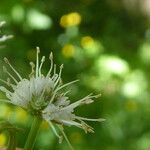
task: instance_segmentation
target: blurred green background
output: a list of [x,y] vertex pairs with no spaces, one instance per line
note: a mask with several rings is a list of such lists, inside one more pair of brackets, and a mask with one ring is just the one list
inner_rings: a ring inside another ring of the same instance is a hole
[[[6,56],[17,69],[23,77],[27,77],[30,71],[29,61],[35,61],[35,47],[38,46],[41,48],[41,55],[48,56],[51,51],[54,53],[54,59],[57,65],[64,64],[64,70],[62,76],[64,83],[76,79],[80,79],[79,82],[71,86],[71,92],[70,96],[72,101],[77,100],[92,92],[96,94],[100,92],[102,95],[95,103],[89,106],[84,106],[75,111],[76,113],[86,117],[97,118],[99,117],[106,118],[106,121],[102,123],[88,123],[95,128],[95,134],[86,134],[81,130],[74,127],[66,127],[66,132],[72,144],[76,150],[150,150],[150,144],[150,78],[150,1],[148,0],[56,0],[0,0],[0,21],[6,20],[7,24],[2,30],[1,34],[13,34],[14,38],[4,43],[5,47],[0,50],[0,75],[2,79],[7,77],[2,73],[3,59]],[[0,118],[8,120],[17,126],[24,128],[24,133],[18,133],[18,148],[23,146],[33,118],[21,109],[3,104],[0,104]],[[35,150],[67,150],[69,148],[64,139],[63,144],[58,144],[58,140],[53,133],[48,127],[46,123],[43,123],[42,127],[37,139]],[[7,144],[7,134],[0,134],[0,146]],[[46,72],[49,66],[48,58],[43,71]],[[1,97],[5,96],[1,92]]]

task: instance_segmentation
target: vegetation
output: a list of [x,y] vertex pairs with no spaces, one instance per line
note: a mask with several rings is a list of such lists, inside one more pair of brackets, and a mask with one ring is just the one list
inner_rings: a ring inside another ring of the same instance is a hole
[[[65,127],[66,133],[74,148],[78,150],[97,150],[101,149],[108,150],[149,150],[150,146],[150,121],[149,117],[150,113],[150,96],[149,92],[150,88],[149,70],[150,64],[150,39],[149,18],[150,14],[148,10],[146,0],[141,1],[141,6],[137,5],[136,0],[130,5],[131,0],[127,3],[123,0],[119,1],[115,0],[106,1],[98,0],[54,0],[56,1],[25,0],[21,1],[17,0],[0,0],[0,21],[6,21],[7,23],[2,29],[0,34],[13,35],[14,37],[6,41],[4,46],[0,48],[0,65],[4,66],[3,58],[6,57],[14,64],[15,68],[20,68],[19,73],[26,78],[30,72],[29,61],[35,61],[36,47],[39,46],[41,50],[41,55],[48,56],[50,52],[53,52],[56,64],[64,63],[64,69],[62,75],[63,83],[78,79],[80,80],[78,84],[74,84],[69,87],[71,100],[73,102],[83,97],[92,92],[95,94],[101,93],[102,95],[96,102],[89,106],[84,106],[76,110],[76,114],[88,117],[95,118],[103,117],[107,120],[102,123],[89,123],[95,130],[95,134],[86,134],[80,129],[72,127]],[[17,132],[17,147],[23,147],[25,141],[33,119],[31,115],[19,108],[8,104],[0,103],[0,116],[1,120],[6,119],[19,128],[23,128],[23,131]],[[45,149],[46,150],[65,150],[69,148],[65,140],[62,144],[58,144],[58,140],[45,122],[43,122],[35,144],[35,150]],[[5,132],[0,135],[0,146],[7,146],[8,136]],[[47,61],[44,68],[44,72],[47,72],[49,65]],[[0,74],[1,78],[6,77],[2,71],[2,67],[0,67]],[[1,91],[0,97],[5,99],[5,95]]]

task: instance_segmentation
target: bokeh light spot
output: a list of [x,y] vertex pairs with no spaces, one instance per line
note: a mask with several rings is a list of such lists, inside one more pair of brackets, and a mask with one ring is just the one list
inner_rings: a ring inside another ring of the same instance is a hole
[[0,118],[4,118],[9,117],[9,116],[11,113],[11,109],[8,105],[2,104],[0,106],[1,113],[0,114]]
[[128,63],[124,60],[116,56],[106,55],[102,55],[102,57],[101,55],[97,61],[96,60],[97,69],[101,75],[101,73],[104,74],[113,74],[117,75],[122,76],[126,75],[129,71],[129,67]]
[[5,134],[0,134],[0,146],[4,146],[6,143],[7,139]]
[[62,52],[63,56],[69,58],[74,56],[75,51],[75,47],[71,44],[67,44],[62,48]]
[[91,46],[89,45],[93,45],[94,41],[94,39],[90,36],[84,36],[86,37],[82,37],[81,41],[81,45],[85,48]]
[[66,28],[66,27],[78,25],[81,23],[81,15],[80,14],[76,12],[73,12],[62,16],[60,20],[60,24],[61,26]]
[[143,43],[145,44],[141,45],[139,53],[141,60],[145,63],[149,64],[150,62],[150,44],[148,43]]
[[94,40],[91,36],[85,36],[81,38],[81,45],[85,51],[85,53],[89,56],[97,56],[100,51],[101,53],[104,49],[102,45],[99,41]]
[[24,110],[20,108],[16,108],[15,112],[16,116],[16,121],[20,123],[26,123],[28,118],[27,112]]
[[12,9],[11,16],[12,14],[12,19],[16,22],[22,22],[23,21],[25,16],[25,12],[22,6],[20,5],[15,5]]
[[28,11],[27,18],[27,23],[31,29],[35,29],[39,30],[37,29],[41,30],[50,28],[52,24],[52,21],[50,17],[45,14],[42,13],[35,9],[32,9]]
[[136,70],[134,71],[127,76],[126,77],[125,81],[122,86],[122,91],[123,95],[129,98],[133,98],[138,97],[143,94],[144,94],[144,92],[147,86],[147,82],[143,72],[139,70]]

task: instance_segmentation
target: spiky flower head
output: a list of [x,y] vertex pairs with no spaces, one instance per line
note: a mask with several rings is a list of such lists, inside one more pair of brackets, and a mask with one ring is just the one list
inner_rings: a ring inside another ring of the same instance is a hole
[[[32,62],[30,62],[31,68],[31,72],[28,79],[23,78],[10,63],[7,58],[4,58],[5,63],[8,65],[13,72],[13,74],[8,71],[6,67],[3,67],[4,72],[8,74],[9,78],[5,81],[1,79],[0,80],[8,86],[9,86],[9,88],[3,87],[5,86],[0,86],[0,90],[3,91],[8,99],[4,102],[8,102],[20,107],[28,111],[34,115],[37,115],[47,121],[52,128],[54,132],[59,139],[61,139],[61,137],[57,132],[53,124],[58,125],[76,126],[85,130],[85,132],[94,132],[92,127],[91,127],[84,122],[85,120],[88,121],[98,121],[100,122],[105,120],[103,119],[90,119],[82,117],[75,115],[74,110],[76,108],[81,105],[86,104],[91,104],[93,101],[93,99],[98,97],[101,95],[93,95],[91,94],[73,103],[70,103],[69,96],[68,98],[67,94],[68,93],[63,90],[65,87],[78,81],[78,80],[73,81],[65,84],[62,84],[61,80],[61,76],[63,67],[63,65],[60,66],[59,73],[56,72],[56,66],[53,62],[53,57],[52,53],[50,53],[49,58],[51,63],[50,66],[48,73],[45,75],[42,74],[42,67],[45,60],[45,56],[42,57],[40,63],[39,60],[39,54],[40,50],[37,46],[36,65]],[[61,128],[60,128],[65,138],[66,138],[65,134],[64,133]]]

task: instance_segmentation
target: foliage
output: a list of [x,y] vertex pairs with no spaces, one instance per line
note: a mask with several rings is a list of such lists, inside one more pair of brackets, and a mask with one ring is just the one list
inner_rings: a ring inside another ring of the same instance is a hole
[[[122,0],[119,2],[116,0],[107,1],[97,0],[79,0],[75,1],[67,0],[44,1],[26,0],[21,1],[15,0],[0,0],[0,21],[5,20],[8,25],[2,31],[2,33],[14,35],[14,38],[5,42],[5,47],[0,50],[0,59],[1,61],[6,55],[17,68],[21,68],[20,73],[25,77],[30,73],[30,68],[27,62],[35,60],[35,47],[40,46],[42,55],[48,56],[51,50],[54,54],[55,60],[57,64],[64,62],[64,72],[62,77],[64,81],[71,81],[76,79],[80,79],[80,85],[71,85],[72,94],[71,96],[73,101],[87,95],[90,91],[94,91],[94,93],[101,92],[102,96],[92,107],[82,108],[76,113],[81,114],[88,117],[93,116],[97,118],[102,115],[107,121],[101,124],[90,123],[96,129],[94,134],[87,135],[80,131],[80,129],[72,128],[67,129],[67,134],[75,148],[79,150],[85,149],[90,150],[100,149],[109,150],[122,150],[126,149],[131,150],[149,150],[150,131],[150,118],[149,120],[150,111],[149,107],[150,103],[149,96],[150,82],[149,78],[150,52],[150,43],[149,18],[139,10],[137,13],[128,10]],[[12,123],[17,121],[17,126],[25,129],[26,133],[30,128],[32,117],[22,110],[16,107],[12,107],[2,104],[0,106],[0,115],[1,119],[8,118]],[[47,124],[43,123],[40,134],[38,136],[35,150],[43,149],[45,150],[54,149],[59,149],[63,150],[68,148],[65,142],[61,145],[57,144],[57,140],[51,131],[47,128]],[[18,147],[22,147],[26,137],[22,137],[18,132]],[[5,135],[0,135],[0,145],[3,146],[7,141]],[[23,74],[24,70],[28,70],[26,74]],[[2,67],[4,62],[0,61]],[[50,64],[45,64],[46,68]],[[1,72],[0,76],[5,76]],[[1,92],[1,97],[4,97]]]

